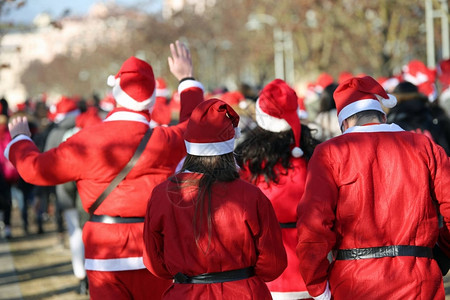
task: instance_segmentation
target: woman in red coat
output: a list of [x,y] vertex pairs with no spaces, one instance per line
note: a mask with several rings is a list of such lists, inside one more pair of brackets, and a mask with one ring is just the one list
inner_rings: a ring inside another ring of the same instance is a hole
[[163,294],[165,299],[271,299],[270,293],[264,281],[272,281],[281,274],[286,266],[286,253],[283,246],[280,228],[270,201],[258,188],[240,179],[233,153],[236,129],[240,118],[231,107],[221,100],[211,99],[200,104],[194,111],[188,124],[185,140],[188,155],[180,172],[156,187],[153,192],[148,206],[144,227],[144,263],[153,274],[163,278],[174,279],[174,284]]
[[274,299],[300,299],[311,298],[307,291],[299,270],[299,261],[295,252],[297,232],[295,227],[297,219],[296,209],[299,201],[304,192],[306,174],[307,160],[311,155],[317,142],[312,139],[309,128],[305,125],[301,125],[299,117],[299,110],[296,92],[282,80],[276,79],[264,87],[256,104],[256,121],[258,126],[247,134],[236,150],[238,162],[241,167],[241,178],[258,186],[270,200],[282,228],[283,241],[288,257],[288,266],[281,276],[267,284]]

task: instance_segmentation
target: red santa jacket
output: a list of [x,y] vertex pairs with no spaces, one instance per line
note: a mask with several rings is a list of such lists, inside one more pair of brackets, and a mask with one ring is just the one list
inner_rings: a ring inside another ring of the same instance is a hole
[[[127,163],[134,153],[140,141],[149,127],[149,115],[121,108],[113,110],[102,123],[85,128],[55,148],[41,154],[34,143],[25,136],[19,136],[11,142],[5,154],[16,167],[25,181],[38,185],[53,185],[75,180],[84,209],[88,210],[95,200]],[[185,81],[180,85],[181,101],[180,123],[175,126],[154,128],[152,135],[144,151],[136,164],[124,180],[117,186],[97,209],[94,214],[125,217],[144,217],[148,201],[153,188],[173,173],[177,164],[186,154],[183,136],[189,116],[197,104],[203,100],[203,92],[200,82]],[[83,229],[83,236],[87,270],[114,271],[140,269],[145,268],[142,260],[143,242],[142,235],[144,223],[110,224],[87,222]]]
[[[297,205],[304,192],[306,177],[307,163],[305,159],[301,158],[292,158],[291,163],[291,167],[287,172],[280,164],[276,165],[280,175],[278,184],[272,183],[269,186],[265,181],[263,175],[258,178],[256,184],[270,200],[274,208],[277,218],[280,223],[297,223]],[[281,299],[300,299],[311,298],[307,291],[306,286],[301,276],[299,266],[300,262],[296,254],[295,250],[297,243],[297,231],[295,227],[293,228],[282,228],[282,232],[283,242],[287,253],[288,265],[284,272],[275,280],[267,283],[269,289],[274,297],[278,297]],[[251,176],[250,171],[246,168],[241,169],[241,178],[245,180],[250,181]]]
[[[444,299],[445,294],[441,272],[435,260],[424,257],[402,256],[352,260],[335,260],[330,266],[326,256],[330,250],[402,245],[433,247],[439,239],[440,246],[450,257],[450,161],[444,150],[424,135],[403,131],[396,123],[353,127],[342,135],[323,143],[316,148],[309,163],[305,193],[298,206],[298,229],[299,235],[297,253],[302,263],[300,269],[311,296],[327,295],[328,284],[333,299]],[[439,234],[437,207],[444,218],[444,226]]]
[[[221,283],[203,284],[175,284],[166,291],[164,299],[271,299],[269,290],[264,282],[272,280],[279,276],[286,267],[286,253],[282,243],[280,227],[270,202],[258,188],[244,181],[238,179],[231,182],[216,183],[213,187],[211,204],[212,226],[210,242],[207,227],[204,227],[204,233],[196,245],[193,227],[194,206],[193,201],[197,196],[196,187],[177,193],[174,181],[168,180],[155,188],[148,206],[144,228],[144,240],[145,244],[144,261],[148,269],[154,274],[163,278],[172,278],[179,272],[192,276],[206,273],[228,271],[254,266],[256,276],[241,280]],[[198,175],[193,173],[182,173],[176,176],[181,180]]]

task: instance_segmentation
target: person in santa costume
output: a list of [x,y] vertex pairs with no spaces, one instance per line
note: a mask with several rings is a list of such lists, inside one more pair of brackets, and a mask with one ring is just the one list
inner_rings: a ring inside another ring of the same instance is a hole
[[[298,205],[298,237],[297,254],[300,260],[307,263],[299,266],[310,295],[317,299],[445,299],[443,275],[448,271],[433,258],[440,252],[446,260],[450,253],[450,161],[444,150],[425,135],[407,131],[395,124],[386,124],[386,117],[383,107],[393,108],[396,103],[395,97],[386,93],[383,87],[370,76],[351,78],[340,84],[334,93],[339,123],[344,133],[317,146],[309,162],[305,192]],[[439,228],[438,211],[443,215],[443,227]],[[331,250],[334,258],[330,265],[327,255]]]
[[[159,299],[171,281],[155,277],[146,268],[143,262],[143,232],[145,212],[153,187],[172,175],[177,164],[186,153],[183,136],[189,116],[197,104],[203,101],[203,86],[193,79],[193,71],[190,53],[183,43],[178,42],[170,45],[171,55],[169,59],[170,70],[180,82],[179,87],[181,102],[180,123],[171,127],[160,127],[154,128],[150,139],[136,164],[128,174],[97,208],[83,227],[83,239],[85,247],[85,262],[89,283],[90,299]],[[53,185],[75,180],[84,209],[88,211],[99,196],[129,161],[149,128],[150,112],[155,100],[155,79],[151,66],[146,62],[135,57],[131,57],[125,61],[116,75],[108,79],[109,84],[113,85],[112,93],[117,103],[117,107],[111,111],[102,123],[84,128],[57,147],[41,154],[29,137],[28,124],[25,118],[13,119],[9,125],[13,138],[4,155],[13,163],[26,181],[39,185]]]
[[156,90],[155,94],[156,98],[154,107],[152,113],[151,117],[152,119],[150,123],[151,128],[158,126],[169,126],[171,122],[170,94],[165,81],[163,78],[156,78]]
[[240,174],[241,178],[258,186],[270,200],[282,229],[283,241],[288,257],[288,265],[285,271],[274,281],[268,282],[268,286],[274,299],[304,299],[311,298],[299,271],[300,262],[296,255],[297,234],[295,226],[297,219],[296,209],[299,198],[303,195],[306,176],[307,162],[313,151],[316,143],[312,138],[308,127],[300,122],[300,108],[298,104],[296,92],[284,81],[280,79],[275,79],[263,88],[256,103],[255,119],[258,126],[247,134],[245,138],[236,148],[237,161],[241,169]]
[[235,141],[239,133],[239,116],[230,106],[221,100],[213,98],[200,104],[193,112],[184,136],[188,153],[181,171],[158,186],[154,190],[147,209],[144,228],[144,240],[145,244],[144,263],[151,272],[160,277],[174,280],[173,284],[164,294],[163,299],[259,299],[272,299],[265,282],[273,280],[281,274],[286,266],[286,254],[282,241],[281,230],[270,202],[260,189],[240,179],[233,152]]

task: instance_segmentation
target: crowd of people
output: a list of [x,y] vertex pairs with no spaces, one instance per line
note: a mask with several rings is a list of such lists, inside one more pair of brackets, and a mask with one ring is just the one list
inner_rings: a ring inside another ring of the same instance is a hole
[[244,84],[238,91],[223,90],[207,93],[195,74],[189,50],[182,42],[170,44],[169,69],[180,85],[171,96],[164,80],[156,77],[149,63],[132,56],[107,81],[113,91],[105,97],[86,100],[63,97],[48,107],[45,101],[28,101],[13,112],[5,99],[1,101],[0,138],[3,152],[0,202],[6,236],[10,238],[11,187],[17,187],[22,193],[22,220],[24,231],[28,232],[28,211],[30,203],[35,207],[38,233],[44,232],[43,223],[52,204],[60,235],[68,234],[74,274],[80,281],[79,293],[89,293],[91,299],[360,299],[445,299],[443,277],[450,267],[450,123],[446,92],[450,89],[450,60],[442,62],[434,72],[416,59],[407,64],[399,74],[387,79],[343,72],[336,81],[329,73],[322,73],[301,96],[283,79],[274,79],[257,91]]

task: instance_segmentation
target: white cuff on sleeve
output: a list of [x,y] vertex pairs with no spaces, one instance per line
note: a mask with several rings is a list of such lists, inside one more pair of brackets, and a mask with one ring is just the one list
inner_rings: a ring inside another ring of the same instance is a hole
[[331,298],[331,292],[329,288],[329,283],[327,282],[326,288],[324,292],[320,295],[315,297],[313,297],[313,299],[318,300],[330,300]]
[[17,136],[12,140],[10,141],[4,151],[4,155],[9,161],[9,155],[10,147],[15,143],[22,140],[27,140],[31,141],[33,140],[29,137],[23,134],[21,134]]
[[194,87],[200,88],[203,92],[204,90],[203,85],[198,81],[189,79],[181,82],[178,87],[178,92],[179,94],[186,89]]

